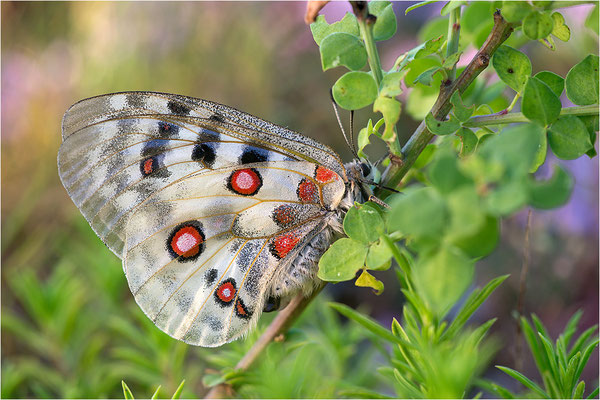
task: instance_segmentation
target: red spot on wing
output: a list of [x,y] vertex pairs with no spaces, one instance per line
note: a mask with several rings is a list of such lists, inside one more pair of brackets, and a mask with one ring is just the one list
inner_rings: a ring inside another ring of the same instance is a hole
[[236,289],[232,281],[227,280],[223,282],[218,288],[216,292],[217,298],[224,303],[228,303],[232,301],[235,297]]
[[294,210],[292,206],[286,205],[282,205],[274,209],[273,214],[273,218],[278,225],[285,227],[291,225],[295,221]]
[[298,198],[304,203],[319,203],[319,190],[315,183],[307,179],[303,179],[300,183],[297,189]]
[[146,159],[143,163],[143,170],[145,175],[148,175],[153,172],[153,158],[148,158],[150,159]]
[[202,233],[194,226],[184,226],[173,234],[170,244],[171,248],[177,255],[185,258],[194,256],[198,254],[200,250],[200,246],[204,240]]
[[235,307],[236,315],[241,318],[243,319],[247,319],[251,317],[252,313],[247,309],[243,301],[238,297],[236,301]]
[[256,194],[262,185],[262,179],[258,171],[253,168],[235,170],[230,176],[227,185],[229,189],[238,194],[247,196]]
[[337,174],[334,172],[324,167],[320,166],[318,166],[315,171],[315,176],[316,180],[320,183],[327,183],[332,181],[333,180],[337,179]]
[[271,251],[274,256],[280,259],[285,257],[296,245],[300,241],[301,237],[294,232],[291,232],[278,236],[275,238],[271,245]]

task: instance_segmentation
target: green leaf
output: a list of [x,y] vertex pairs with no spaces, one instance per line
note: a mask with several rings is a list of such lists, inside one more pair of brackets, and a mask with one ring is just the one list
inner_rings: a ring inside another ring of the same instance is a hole
[[506,21],[513,23],[514,22],[519,22],[525,18],[532,10],[532,6],[528,2],[524,1],[508,1],[504,0],[502,4],[501,12]]
[[210,388],[225,382],[225,377],[221,374],[205,374],[202,378],[202,383],[205,387]]
[[568,160],[575,159],[586,153],[593,146],[590,140],[590,136],[584,124],[578,117],[567,115],[559,118],[550,128],[548,135],[548,141],[551,149],[558,158]]
[[126,383],[123,380],[121,381],[123,390],[124,396],[126,400],[133,400],[134,398],[134,397],[130,389]]
[[522,113],[530,120],[538,123],[543,126],[547,126],[557,120],[561,110],[561,102],[554,92],[542,81],[534,77],[530,77],[527,82],[524,91],[522,103]]
[[465,122],[472,116],[475,109],[474,105],[467,107],[464,104],[460,95],[459,91],[455,91],[451,97],[450,101],[453,106],[453,113],[460,122]]
[[585,26],[589,28],[597,34],[598,36],[599,32],[599,7],[600,6],[596,5],[589,14],[585,22]]
[[565,23],[564,17],[558,12],[554,12],[551,17],[553,21],[553,28],[551,33],[560,40],[565,42],[570,39],[570,29]]
[[431,86],[433,81],[433,77],[434,75],[442,70],[442,68],[437,66],[426,70],[421,73],[413,82],[413,84],[420,83],[426,86]]
[[320,45],[323,39],[332,33],[341,32],[350,34],[359,37],[360,33],[357,20],[354,14],[347,12],[343,19],[332,24],[328,24],[324,16],[319,14],[315,22],[311,23],[310,28],[314,39],[318,46]]
[[343,108],[349,110],[355,110],[365,107],[374,102],[377,97],[378,90],[377,85],[374,79],[369,73],[360,71],[353,71],[345,74],[337,80],[333,87],[333,96],[336,102]]
[[367,54],[363,42],[356,36],[346,33],[337,32],[327,36],[321,41],[320,51],[323,71],[340,66],[344,66],[351,70],[358,70],[365,66],[367,61]]
[[[584,392],[585,388],[585,384],[584,381],[582,381],[576,386],[573,397],[575,399],[582,399],[583,397]],[[592,397],[590,398],[594,398],[596,397]]]
[[572,178],[564,168],[559,165],[555,165],[553,176],[548,181],[540,181],[532,180],[530,191],[530,199],[529,204],[536,208],[545,209],[557,208],[567,203],[572,192],[574,183]]
[[541,39],[546,37],[551,34],[554,25],[554,21],[547,13],[536,11],[532,11],[527,15],[523,21],[522,26],[523,33],[529,38],[533,40]]
[[451,192],[470,182],[460,170],[459,171],[457,158],[453,152],[440,150],[436,154],[435,158],[428,169],[428,176],[433,185],[442,193],[446,193]]
[[330,247],[319,260],[319,266],[318,277],[323,280],[333,282],[346,281],[354,278],[357,271],[363,267],[367,253],[368,247],[362,243],[349,238],[342,238],[333,243]]
[[434,118],[433,114],[431,112],[426,116],[425,120],[427,128],[434,134],[441,136],[452,134],[460,129],[460,123],[458,119],[454,115],[450,114],[449,119],[445,121],[440,121]]
[[[438,36],[440,37],[430,39],[425,42],[422,46],[417,49],[419,49],[416,53],[414,57],[415,59],[419,59],[424,58],[435,53],[437,53],[441,50],[443,43],[443,36]],[[433,58],[432,61],[436,61]]]
[[452,246],[445,245],[435,252],[420,256],[415,267],[414,274],[415,285],[419,294],[424,298],[438,318],[442,318],[460,298],[464,292],[470,285],[472,281],[474,273],[474,262],[459,250]]
[[560,97],[564,89],[564,79],[558,75],[552,72],[548,71],[541,71],[534,76],[547,85],[557,97]]
[[459,153],[461,157],[466,157],[473,153],[476,148],[478,143],[478,139],[471,129],[463,127],[456,132],[456,136],[460,137],[461,144],[460,153]]
[[443,337],[453,338],[462,328],[466,323],[470,317],[493,292],[501,283],[509,277],[509,275],[503,275],[492,280],[486,284],[483,288],[474,290],[469,296],[460,310],[457,314],[444,334]]
[[401,84],[402,79],[405,77],[406,73],[404,72],[392,72],[384,74],[383,79],[380,86],[379,96],[394,97],[399,95],[402,93]]
[[413,350],[414,346],[397,337],[389,330],[385,328],[375,321],[345,305],[340,303],[329,303],[327,304],[341,314],[359,324],[377,336],[387,341],[405,346]]
[[459,60],[462,53],[463,52],[457,52],[445,58],[442,64],[442,67],[446,69],[450,69],[454,67],[457,63]]
[[495,366],[499,369],[520,382],[525,386],[535,392],[543,398],[547,398],[548,396],[539,386],[519,372],[507,367],[499,366]]
[[480,198],[476,190],[474,185],[465,185],[457,189],[446,195],[447,204],[450,214],[450,223],[448,227],[447,239],[451,242],[458,238],[469,237],[478,232],[483,225],[486,217],[480,204]]
[[364,269],[359,278],[355,281],[355,285],[359,287],[369,287],[374,290],[376,295],[380,295],[384,289],[384,284],[369,273]]
[[182,381],[176,390],[172,397],[172,400],[179,399],[181,395],[185,382],[185,380],[182,380]]
[[548,146],[547,139],[547,134],[545,130],[535,130],[534,132],[538,135],[539,139],[539,146],[533,158],[533,162],[529,170],[530,173],[533,173],[537,171],[541,165],[543,165],[546,159]]
[[391,209],[387,216],[387,224],[390,231],[398,231],[405,235],[419,237],[424,236],[439,237],[442,233],[447,221],[447,213],[444,201],[434,188],[427,187],[392,196],[389,202]]
[[451,0],[446,3],[442,8],[440,12],[441,15],[444,16],[448,15],[451,11],[457,8],[468,4],[467,1],[463,0]]
[[501,216],[510,215],[526,204],[529,199],[528,192],[528,187],[522,179],[516,179],[507,182],[499,186],[494,190],[489,193],[485,199],[487,210],[494,215]]
[[366,259],[366,265],[368,269],[373,270],[387,270],[391,265],[391,259],[393,255],[388,245],[382,240],[381,240],[376,243],[372,244],[369,248],[368,253]]
[[[600,389],[599,387],[596,387],[588,396],[586,399],[594,399],[598,398],[598,396]],[[582,391],[583,393],[583,388]],[[581,383],[583,383],[582,381]]]
[[397,23],[395,14],[392,5],[389,1],[370,1],[368,4],[368,8],[369,12],[377,17],[377,19],[373,28],[373,36],[376,41],[381,41],[389,39],[395,34],[397,27]]
[[151,400],[153,400],[158,399],[158,397],[161,387],[161,385],[159,385],[153,394],[151,398]]
[[500,237],[500,226],[499,219],[491,215],[487,215],[482,225],[478,231],[472,234],[453,238],[452,243],[463,251],[470,257],[475,259],[483,257],[488,255],[495,249]]
[[599,97],[599,80],[598,76],[599,66],[599,56],[590,54],[568,72],[565,83],[567,96],[575,105],[586,105],[597,104]]
[[366,244],[376,242],[379,238],[380,234],[384,232],[383,220],[380,214],[375,208],[368,204],[358,204],[349,209],[343,221],[343,227],[344,231],[348,237],[356,241],[361,242]]
[[502,44],[497,50],[492,59],[492,64],[501,80],[514,90],[517,92],[521,93],[527,81],[527,79],[532,73],[532,67],[529,58],[521,52],[511,47]]
[[401,103],[395,99],[390,97],[378,96],[375,100],[373,107],[373,112],[380,112],[383,116],[385,123],[385,129],[381,139],[389,142],[390,141],[395,140],[396,135],[394,131],[395,124],[396,124],[400,117],[401,109]]
[[430,0],[426,1],[422,1],[414,4],[408,7],[405,11],[405,15],[406,15],[411,11],[415,9],[419,8],[426,5],[432,4],[438,2],[438,0]]

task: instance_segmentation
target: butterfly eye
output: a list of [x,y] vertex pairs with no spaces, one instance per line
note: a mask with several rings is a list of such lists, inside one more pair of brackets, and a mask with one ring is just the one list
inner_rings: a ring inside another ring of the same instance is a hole
[[365,163],[360,163],[360,166],[362,171],[363,177],[367,177],[371,172],[371,168],[369,164]]
[[280,305],[280,299],[281,298],[277,297],[270,296],[266,301],[264,305],[263,310],[265,312],[271,312],[276,310],[279,309]]

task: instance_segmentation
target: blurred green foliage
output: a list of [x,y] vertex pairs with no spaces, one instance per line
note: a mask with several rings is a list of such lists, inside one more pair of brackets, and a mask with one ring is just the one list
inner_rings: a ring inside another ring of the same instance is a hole
[[[336,69],[321,72],[335,63],[320,65],[318,49],[302,19],[305,4],[70,2],[2,2],[2,324],[1,394],[3,398],[122,398],[122,379],[137,398],[151,397],[161,387],[157,397],[170,397],[185,379],[181,398],[200,397],[226,374],[240,397],[371,397],[415,394],[394,370],[409,372],[401,346],[387,342],[398,330],[369,331],[351,321],[346,323],[326,303],[326,296],[319,296],[289,333],[285,342],[272,344],[249,372],[237,373],[232,369],[271,319],[266,315],[249,338],[215,349],[192,348],[161,333],[133,302],[119,262],[96,237],[67,196],[56,175],[56,155],[60,141],[60,118],[69,105],[82,98],[120,90],[153,90],[185,94],[222,102],[302,131],[348,155],[330,109],[328,90],[340,75]],[[446,16],[438,17],[433,12],[397,25],[402,34],[380,46],[394,56],[381,62],[388,68],[403,61],[395,57],[425,41],[430,47],[415,49],[406,78],[413,100],[399,121],[398,137],[406,138],[434,102],[441,76],[430,71],[450,62],[427,58],[448,32]],[[597,48],[597,39],[582,30],[577,47],[555,43],[561,56],[552,58],[532,47],[527,50],[534,64],[566,78],[571,67]],[[545,231],[540,227],[540,264],[550,265],[554,254],[590,263],[584,256],[593,253],[584,237]],[[461,50],[471,43],[480,46],[492,25],[482,22],[494,5],[482,2],[467,6],[462,21]],[[491,110],[476,110],[475,115],[498,111],[509,106],[501,82],[490,83],[481,78],[462,96],[474,103],[488,103]],[[374,301],[369,309],[385,320],[399,314],[399,296],[373,300],[370,291],[353,289],[346,298]],[[432,151],[421,158],[410,179],[436,181],[435,167],[445,161]],[[597,286],[583,292],[576,284],[590,280],[581,268],[566,289],[566,302],[573,302],[590,292],[597,303]],[[556,280],[537,279],[532,285],[545,285],[531,306],[551,298],[552,313],[557,307]],[[455,354],[451,345],[473,348],[474,344],[462,338],[442,343],[434,364],[453,361]],[[377,241],[368,244],[367,265],[376,269],[391,257]],[[383,77],[383,99],[400,95],[401,73]],[[474,133],[462,127],[461,136],[470,138],[473,149],[488,139],[482,129]],[[489,267],[495,275],[500,266],[519,263],[509,257],[522,246],[517,242],[509,255]],[[478,372],[489,355],[485,350],[462,376]],[[378,9],[387,24],[377,39],[388,38],[390,29],[389,8]],[[597,7],[582,19],[597,33]],[[459,313],[445,332],[453,332],[467,320]],[[363,134],[363,145],[370,134],[381,136],[382,121]],[[358,67],[361,51],[351,47],[350,66]],[[506,44],[517,49],[526,41],[517,34]],[[358,116],[357,126],[367,126],[368,115]],[[510,304],[511,291],[494,304]],[[450,171],[440,167],[440,186]],[[458,394],[469,382],[443,394]],[[477,227],[496,229],[496,220]],[[368,152],[382,151],[375,140]],[[414,321],[412,334],[422,328],[421,322]],[[378,104],[381,110],[395,110],[387,104]],[[503,226],[510,240],[510,221]],[[560,39],[561,30],[551,32]],[[424,357],[418,365],[429,365]]]

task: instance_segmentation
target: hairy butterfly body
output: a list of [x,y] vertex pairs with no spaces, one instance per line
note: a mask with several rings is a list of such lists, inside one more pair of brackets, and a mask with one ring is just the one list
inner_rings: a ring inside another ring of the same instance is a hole
[[345,166],[334,150],[298,133],[220,104],[177,95],[147,92],[126,92],[98,96],[76,103],[65,114],[62,125],[63,141],[58,157],[59,176],[70,196],[100,238],[122,261],[128,283],[137,303],[159,328],[175,338],[194,345],[217,346],[240,337],[254,326],[263,310],[270,311],[300,292],[309,293],[318,285],[317,262],[336,234],[340,234],[343,216],[356,200],[361,202],[370,189],[359,184],[370,168],[356,160]]

